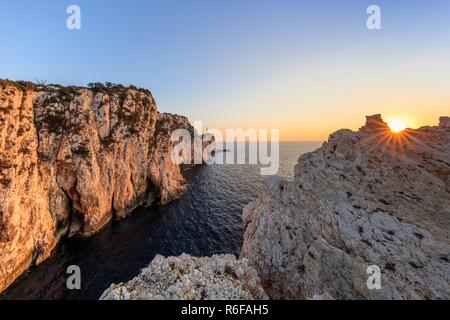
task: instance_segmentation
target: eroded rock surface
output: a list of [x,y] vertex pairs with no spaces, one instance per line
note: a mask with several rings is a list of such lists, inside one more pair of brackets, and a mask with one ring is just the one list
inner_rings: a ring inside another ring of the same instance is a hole
[[170,139],[171,129],[184,128],[193,133],[193,129],[186,117],[168,114],[158,114],[155,101],[148,90],[109,84],[92,84],[90,88],[64,87],[56,85],[40,86],[23,82],[0,81],[0,291],[7,287],[23,271],[47,258],[61,237],[78,235],[88,236],[98,231],[112,220],[123,218],[138,206],[149,205],[157,201],[165,203],[179,196],[184,188],[184,180],[178,165],[173,164],[171,157],[173,145]]
[[[380,115],[368,117],[366,125],[357,132],[341,130],[331,135],[328,141],[319,150],[300,156],[293,181],[284,181],[278,178],[271,178],[264,193],[244,209],[243,218],[246,228],[241,258],[247,258],[256,268],[270,297],[277,299],[308,299],[312,298],[361,299],[450,299],[450,118],[442,117],[439,126],[421,128],[417,130],[408,129],[399,134],[392,134]],[[366,284],[367,277],[367,266],[378,265],[382,272],[382,290],[369,290]]]
[[155,257],[148,267],[142,270],[141,274],[125,284],[112,285],[102,294],[101,299],[108,300],[158,300],[162,299],[171,300],[237,300],[264,299],[268,298],[261,286],[260,280],[255,269],[249,265],[246,259],[238,260],[232,255],[216,255],[212,257],[197,258],[184,254],[178,257],[165,258],[159,255]]

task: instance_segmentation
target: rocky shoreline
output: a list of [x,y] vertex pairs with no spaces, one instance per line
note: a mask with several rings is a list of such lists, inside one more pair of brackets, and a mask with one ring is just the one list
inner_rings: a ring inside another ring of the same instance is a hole
[[[126,283],[114,284],[103,293],[103,299],[450,299],[450,117],[441,117],[439,125],[393,133],[379,115],[367,117],[367,122],[359,131],[339,130],[320,148],[299,158],[292,182],[271,176],[259,198],[247,205],[243,212],[245,230],[243,247],[239,258],[229,255],[164,257],[158,256],[134,279]],[[86,87],[69,87],[0,80],[0,293],[30,267],[44,261],[62,238],[77,236],[87,237],[99,231],[114,219],[123,219],[137,207],[170,202],[183,192],[185,185],[180,166],[173,163],[171,157],[173,146],[169,136],[176,129],[185,128],[194,136],[194,130],[186,117],[158,112],[155,101],[148,90],[112,84],[93,83]],[[374,290],[367,286],[368,266],[376,266],[381,272],[382,288]]]
[[125,284],[113,285],[104,292],[100,299],[105,300],[221,300],[225,299],[238,300],[259,300],[268,298],[261,285],[259,276],[254,268],[250,265],[246,259],[237,260],[234,255],[215,255],[211,257],[203,257],[199,258],[184,254],[178,257],[171,257],[165,258],[159,255],[155,257],[148,267],[142,270],[141,274]]
[[[101,299],[155,299],[161,297],[168,299],[234,299],[237,291],[225,290],[223,294],[202,295],[193,287],[182,284],[204,281],[210,286],[222,283],[233,283],[235,288],[245,288],[247,282],[225,270],[226,263],[221,262],[211,269],[211,260],[225,260],[235,265],[244,264],[249,267],[252,280],[260,293],[246,298],[262,298],[261,288],[270,299],[450,299],[450,117],[441,117],[439,126],[409,129],[397,134],[392,133],[379,114],[367,118],[367,122],[359,131],[341,130],[331,135],[319,150],[300,156],[293,181],[285,181],[276,177],[268,179],[266,189],[258,199],[247,205],[243,213],[245,228],[244,243],[239,261],[232,256],[205,258],[194,258],[187,256],[165,258],[158,256],[139,276],[125,284],[113,285],[102,295]],[[376,265],[381,271],[381,289],[367,287],[367,267]],[[193,270],[208,269],[203,280],[199,280]]]
[[106,226],[111,220],[124,218],[136,208],[157,203],[165,204],[178,197],[183,192],[185,185],[180,166],[173,163],[171,156],[173,145],[169,135],[176,129],[184,128],[194,134],[194,130],[186,117],[158,112],[155,100],[147,89],[119,85],[94,83],[86,87],[68,87],[57,85],[39,85],[28,82],[0,80],[0,292],[10,285],[24,271],[48,258],[60,239],[67,237],[92,235]]

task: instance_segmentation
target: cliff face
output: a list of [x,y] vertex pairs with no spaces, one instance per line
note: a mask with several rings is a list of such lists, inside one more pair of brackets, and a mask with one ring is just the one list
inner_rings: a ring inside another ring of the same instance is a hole
[[178,165],[174,165],[171,160],[172,144],[170,140],[171,129],[184,128],[194,132],[186,117],[157,113],[156,104],[149,91],[132,87],[126,88],[119,85],[93,85],[89,88],[51,86],[38,86],[28,83],[0,81],[0,292],[25,270],[47,258],[61,237],[78,235],[88,236],[98,231],[113,219],[123,218],[138,206],[151,204],[157,201],[165,203],[179,196],[185,185]]
[[152,145],[159,146],[158,148],[152,148],[151,151],[149,171],[152,184],[158,188],[157,190],[160,196],[160,201],[164,204],[178,197],[178,196],[184,189],[184,180],[179,169],[179,166],[175,164],[171,157],[167,155],[172,154],[172,145],[170,141],[170,134],[179,128],[185,128],[189,130],[192,136],[194,135],[194,130],[187,118],[179,116],[175,116],[165,113],[159,113],[157,116],[156,132],[153,136]]
[[[331,135],[329,140],[317,151],[301,156],[295,170],[295,179],[289,182],[276,178],[270,179],[264,194],[245,208],[243,217],[246,228],[241,258],[246,258],[256,267],[267,293],[273,298],[301,299],[319,297],[342,299],[425,299],[450,298],[450,118],[443,117],[438,127],[424,127],[417,130],[407,130],[399,134],[393,134],[379,116],[368,117],[366,125],[357,132],[341,130]],[[378,265],[382,271],[381,290],[369,290],[366,284],[367,266]]]
[[[285,181],[274,176],[268,179],[266,189],[258,199],[246,206],[243,213],[245,228],[244,242],[240,260],[233,257],[192,258],[188,256],[163,258],[159,256],[139,276],[125,284],[113,285],[102,294],[102,299],[237,299],[261,299],[267,296],[276,299],[450,299],[450,118],[442,117],[439,126],[408,130],[394,135],[379,115],[368,117],[366,125],[357,132],[341,130],[331,135],[329,141],[316,151],[300,156],[293,181]],[[230,279],[223,278],[223,260],[246,271],[239,272],[232,285],[244,291],[225,290],[221,292],[212,290],[207,296],[195,289],[199,283],[215,288],[219,285],[227,288]],[[381,290],[369,289],[367,267],[376,265],[381,269]],[[198,273],[190,273],[198,268],[209,271]]]

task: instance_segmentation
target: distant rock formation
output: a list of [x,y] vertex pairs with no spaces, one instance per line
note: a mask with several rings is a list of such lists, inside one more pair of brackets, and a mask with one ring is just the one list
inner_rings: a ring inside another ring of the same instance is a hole
[[[367,124],[357,132],[341,130],[331,135],[328,141],[318,150],[301,156],[295,169],[295,177],[292,182],[274,178],[270,179],[264,194],[245,208],[243,215],[246,230],[241,257],[249,260],[256,268],[268,295],[275,299],[307,299],[311,298],[340,299],[450,299],[450,117],[441,117],[439,126],[421,128],[416,130],[408,129],[398,134],[393,134],[378,114],[367,118]],[[381,270],[381,289],[370,290],[366,284],[368,279],[367,268],[376,264]]]
[[91,84],[89,88],[60,86],[56,85],[41,86],[26,82],[16,82],[0,80],[0,292],[25,270],[49,257],[52,250],[62,237],[75,235],[88,236],[100,230],[113,219],[123,219],[135,208],[157,202],[166,203],[178,197],[183,190],[185,182],[178,166],[171,161],[173,143],[169,140],[172,130],[183,128],[194,131],[187,118],[176,115],[158,113],[155,101],[148,90],[109,84]]
[[231,299],[235,300],[264,299],[268,298],[263,289],[255,269],[249,265],[246,259],[238,260],[232,255],[216,255],[212,257],[198,258],[183,254],[179,257],[173,257],[165,258],[159,255],[155,257],[148,267],[142,270],[141,274],[125,284],[113,285],[104,292],[100,299],[107,300],[210,300]]

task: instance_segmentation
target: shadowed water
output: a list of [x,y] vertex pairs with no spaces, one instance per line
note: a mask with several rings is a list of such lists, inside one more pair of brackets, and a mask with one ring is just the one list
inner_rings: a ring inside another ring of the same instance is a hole
[[[186,171],[185,176],[189,184],[187,190],[181,198],[165,206],[138,209],[125,220],[114,222],[103,231],[87,239],[74,238],[62,241],[50,258],[21,277],[1,295],[1,299],[98,299],[101,294],[110,284],[128,281],[140,273],[141,269],[147,266],[156,254],[167,256],[188,253],[197,256],[206,256],[214,254],[229,253],[239,255],[243,239],[242,210],[246,204],[253,200],[260,194],[265,178],[261,176],[258,165],[204,165]],[[280,166],[279,175],[291,180],[293,174],[293,169],[300,154],[312,151],[321,145],[317,142],[280,143]],[[81,268],[82,278],[82,290],[68,290],[66,286],[66,268],[70,265],[77,265]]]

